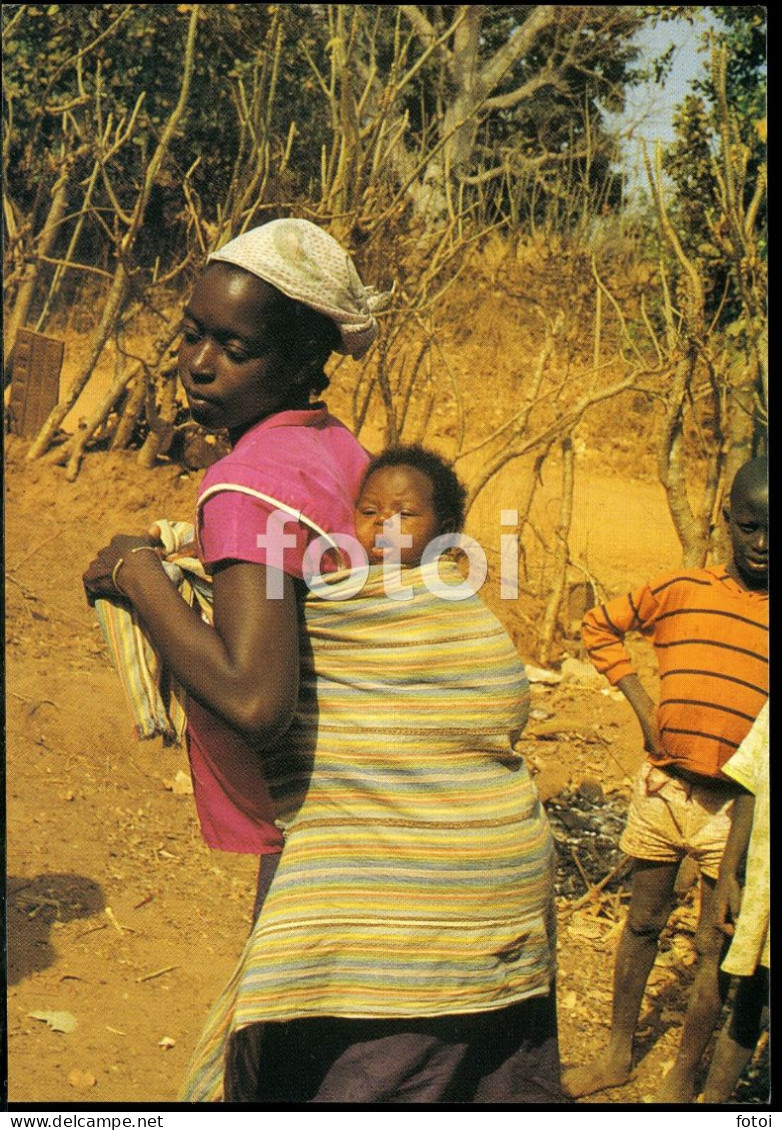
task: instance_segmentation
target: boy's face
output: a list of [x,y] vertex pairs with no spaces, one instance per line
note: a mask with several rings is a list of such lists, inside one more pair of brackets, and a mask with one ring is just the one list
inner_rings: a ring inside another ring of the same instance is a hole
[[[355,508],[355,523],[357,537],[372,564],[382,563],[394,548],[403,565],[418,565],[428,543],[441,532],[434,507],[432,482],[426,474],[414,467],[402,465],[381,467],[370,475],[363,487]],[[396,517],[393,527],[384,529],[384,523]],[[404,534],[413,544],[404,544]],[[399,540],[400,532],[403,536],[401,546]]]
[[731,539],[733,553],[734,577],[749,590],[766,591],[768,586],[768,494],[767,489],[756,488],[745,491],[739,491],[729,506],[725,507],[724,513]]

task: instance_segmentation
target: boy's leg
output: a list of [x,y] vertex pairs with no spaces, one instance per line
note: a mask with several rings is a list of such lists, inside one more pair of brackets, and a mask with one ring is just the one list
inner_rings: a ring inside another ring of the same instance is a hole
[[718,1039],[705,1086],[703,1100],[705,1104],[728,1104],[743,1071],[752,1056],[761,1032],[768,1020],[768,968],[759,965],[752,976],[740,978],[731,1014]]
[[646,983],[657,954],[658,938],[670,915],[678,863],[664,863],[636,860],[634,865],[631,900],[627,919],[618,947],[614,972],[612,1025],[608,1048],[600,1057],[582,1066],[564,1072],[562,1082],[563,1090],[572,1097],[578,1097],[611,1087],[620,1086],[630,1078],[633,1064],[633,1041]]
[[676,1061],[654,1097],[654,1103],[674,1104],[691,1103],[695,1098],[695,1078],[705,1050],[719,1017],[725,999],[729,978],[719,973],[719,964],[726,941],[725,936],[714,920],[714,900],[715,880],[702,874],[701,883],[701,911],[695,942],[698,958],[698,968],[691,992]]

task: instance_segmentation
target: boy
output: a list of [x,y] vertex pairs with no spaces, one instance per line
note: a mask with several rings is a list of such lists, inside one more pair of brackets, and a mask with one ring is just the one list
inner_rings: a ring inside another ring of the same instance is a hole
[[[721,770],[746,735],[767,697],[768,637],[768,502],[767,459],[755,458],[739,469],[723,513],[730,535],[733,556],[727,565],[665,573],[633,593],[590,611],[584,620],[583,641],[596,668],[624,693],[640,721],[647,758],[637,778],[621,848],[634,859],[632,898],[616,957],[612,1027],[608,1049],[597,1060],[564,1073],[562,1086],[573,1098],[623,1084],[631,1077],[634,1033],[647,980],[657,953],[657,941],[672,909],[675,877],[683,855],[693,854],[702,869],[701,914],[695,941],[699,959],[677,1058],[653,1101],[680,1105],[694,1100],[695,1074],[721,1008],[718,969],[723,936],[716,918],[714,888],[739,787]],[[651,638],[660,670],[660,704],[657,710],[634,672],[622,639],[628,630],[638,630]]]

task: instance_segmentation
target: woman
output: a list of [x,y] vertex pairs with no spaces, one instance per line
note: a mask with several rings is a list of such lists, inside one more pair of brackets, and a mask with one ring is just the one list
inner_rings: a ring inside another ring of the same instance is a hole
[[377,569],[357,595],[350,575],[301,600],[307,547],[318,538],[318,554],[353,528],[353,504],[368,460],[353,438],[320,407],[309,407],[309,392],[322,386],[322,362],[333,347],[360,354],[375,333],[367,295],[341,251],[334,264],[344,286],[332,288],[321,256],[314,265],[303,236],[331,252],[301,221],[277,221],[230,244],[212,259],[185,312],[180,374],[194,415],[203,425],[229,428],[234,450],[206,473],[199,497],[198,528],[202,558],[214,576],[213,628],[182,602],[146,539],[119,537],[98,554],[84,579],[91,596],[120,594],[133,604],[162,660],[186,689],[196,803],[208,842],[232,850],[255,850],[276,861],[282,842],[274,814],[288,837],[279,874],[267,895],[271,868],[262,868],[263,907],[242,961],[202,1040],[184,1096],[192,1102],[561,1102],[553,983],[552,844],[537,795],[511,739],[526,721],[528,685],[508,635],[475,596],[455,604],[436,594],[431,565],[404,570],[412,600],[390,599]]
[[376,337],[375,293],[363,286],[348,255],[328,233],[303,219],[278,219],[238,237],[211,256],[185,310],[179,356],[180,377],[194,420],[208,428],[227,428],[233,451],[206,471],[199,495],[201,557],[214,579],[214,623],[210,626],[181,599],[162,567],[158,548],[149,538],[119,535],[97,554],[83,578],[89,599],[122,597],[134,607],[158,655],[188,694],[188,742],[198,811],[205,840],[216,849],[260,854],[262,861],[259,900],[269,882],[282,845],[257,750],[268,746],[290,723],[298,697],[297,595],[304,552],[312,538],[353,531],[353,499],[369,457],[349,431],[313,398],[329,384],[322,368],[333,350],[361,358]]
[[512,746],[528,715],[529,686],[512,642],[453,562],[430,559],[437,548],[457,542],[466,494],[450,467],[433,453],[416,447],[388,450],[370,463],[356,503],[356,529],[363,560],[377,563],[314,583],[304,603],[299,706],[282,742],[264,752],[265,769],[287,840],[281,863],[235,974],[214,1010],[192,1063],[183,1097],[192,1102],[264,1103],[554,1103],[561,1101],[554,992],[553,846],[545,815],[524,762]]

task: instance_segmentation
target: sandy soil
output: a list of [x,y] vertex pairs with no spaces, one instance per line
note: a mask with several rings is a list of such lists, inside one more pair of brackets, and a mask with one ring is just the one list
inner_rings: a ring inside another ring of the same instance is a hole
[[[199,477],[169,464],[139,475],[132,455],[91,454],[73,485],[51,461],[24,462],[25,444],[11,437],[6,456],[8,902],[9,976],[8,1030],[9,1100],[15,1103],[130,1104],[172,1102],[208,1008],[227,978],[248,932],[255,877],[254,860],[212,852],[203,844],[183,777],[187,768],[183,750],[135,742],[119,686],[80,586],[80,574],[96,548],[118,530],[141,531],[156,517],[190,514]],[[600,683],[533,687],[535,718],[525,736],[525,750],[545,797],[589,776],[622,796],[641,755],[636,730],[626,705]],[[621,889],[581,905],[561,902],[559,1005],[564,1064],[581,1063],[603,1041],[607,1028],[613,955],[626,906],[626,894]],[[636,582],[674,558],[675,541],[658,487],[595,474],[585,479],[576,536],[587,542],[591,566],[606,580]],[[694,890],[685,891],[652,976],[641,1023],[639,1068],[632,1083],[586,1102],[639,1104],[653,1092],[675,1053],[693,956]],[[642,673],[654,684],[650,656],[638,645]]]

